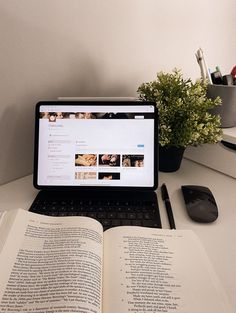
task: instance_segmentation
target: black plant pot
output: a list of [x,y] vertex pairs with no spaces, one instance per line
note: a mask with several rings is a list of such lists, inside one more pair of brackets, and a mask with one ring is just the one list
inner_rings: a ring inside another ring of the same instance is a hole
[[185,147],[165,146],[159,146],[159,171],[164,172],[173,172],[177,171],[180,167],[185,149]]

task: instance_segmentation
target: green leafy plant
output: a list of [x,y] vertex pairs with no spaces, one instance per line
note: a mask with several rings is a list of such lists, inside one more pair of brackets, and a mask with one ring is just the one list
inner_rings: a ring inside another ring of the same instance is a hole
[[207,98],[207,81],[198,80],[194,83],[189,79],[184,79],[180,70],[174,69],[171,73],[157,72],[157,78],[153,81],[141,84],[138,89],[139,96],[142,100],[151,101],[155,101],[158,108],[159,116],[159,142],[161,146],[167,146],[186,147],[189,145],[194,145],[194,146],[205,143],[216,143],[222,139],[222,131],[220,127],[220,116],[210,114],[209,110],[220,104],[221,100],[219,97],[214,100]]

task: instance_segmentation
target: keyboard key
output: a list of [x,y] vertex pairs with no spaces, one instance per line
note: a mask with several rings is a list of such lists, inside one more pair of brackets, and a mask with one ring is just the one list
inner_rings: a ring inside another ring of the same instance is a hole
[[131,220],[129,220],[125,219],[127,220],[122,220],[121,223],[122,226],[127,226],[131,225]]
[[109,213],[111,212],[107,213],[107,218],[111,219],[115,219],[117,215],[117,214],[113,212]]
[[108,216],[107,215],[106,213],[99,212],[97,215],[98,218],[100,219],[104,219]]
[[142,221],[140,220],[133,220],[132,223],[133,226],[142,226]]
[[96,213],[90,213],[90,211],[87,215],[87,216],[92,218],[96,218]]
[[143,224],[142,226],[147,227],[156,227],[154,225],[156,224],[151,220],[145,220],[144,219]]
[[137,218],[141,220],[142,218],[143,220],[143,213],[137,213]]
[[111,221],[106,219],[102,220],[101,219],[101,224],[105,227],[110,226],[111,225]]
[[136,214],[134,213],[128,213],[128,219],[136,219]]
[[117,216],[118,219],[126,219],[126,213],[118,213]]
[[121,221],[117,219],[113,219],[115,220],[112,220],[111,224],[113,225],[111,226],[120,226],[121,225]]
[[144,219],[148,219],[146,220],[150,219],[150,214],[149,213],[145,213],[144,215]]

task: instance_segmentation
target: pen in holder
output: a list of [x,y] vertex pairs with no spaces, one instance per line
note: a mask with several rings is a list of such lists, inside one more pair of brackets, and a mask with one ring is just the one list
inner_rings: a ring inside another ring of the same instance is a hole
[[221,117],[221,127],[226,128],[231,127],[235,127],[236,125],[236,86],[234,85],[215,85],[211,84],[213,85],[208,85],[207,96],[210,98],[214,99],[218,96],[222,99],[222,104],[218,106],[211,110],[212,115],[213,114],[219,114]]

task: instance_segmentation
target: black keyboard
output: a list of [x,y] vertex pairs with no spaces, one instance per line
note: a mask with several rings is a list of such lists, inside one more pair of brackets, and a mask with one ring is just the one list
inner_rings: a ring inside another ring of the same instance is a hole
[[93,218],[99,221],[103,226],[104,230],[105,230],[111,227],[125,225],[141,226],[150,227],[161,228],[159,209],[156,201],[148,200],[129,200],[119,201],[112,199],[94,200],[88,199],[80,199],[72,200],[68,199],[64,200],[58,199],[56,200],[52,199],[48,200],[36,199],[29,210],[32,212],[52,216],[85,216]]

